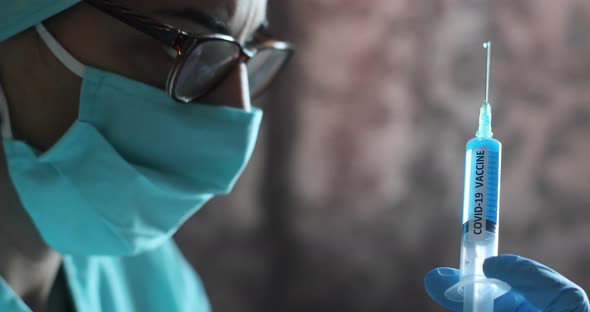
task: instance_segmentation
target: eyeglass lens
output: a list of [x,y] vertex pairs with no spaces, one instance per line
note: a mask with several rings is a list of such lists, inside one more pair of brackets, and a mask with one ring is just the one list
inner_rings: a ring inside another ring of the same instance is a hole
[[177,79],[175,92],[177,97],[192,100],[201,96],[215,85],[220,79],[226,75],[237,65],[240,55],[240,50],[239,46],[233,43],[219,40],[209,40],[199,44],[186,55],[184,64],[178,75]]
[[[185,100],[190,101],[202,96],[223,79],[238,63],[241,55],[240,48],[237,44],[230,42],[218,40],[209,40],[199,44],[193,49],[188,51],[189,54],[185,56],[184,64],[178,75],[174,92],[176,97]],[[260,50],[253,58],[248,61],[247,65],[249,77],[250,93],[253,97],[258,96],[270,83],[283,66],[288,57],[288,52],[269,48]]]
[[288,53],[285,51],[273,49],[262,49],[248,62],[247,66],[249,75],[250,93],[253,97],[259,96],[276,76],[288,58]]

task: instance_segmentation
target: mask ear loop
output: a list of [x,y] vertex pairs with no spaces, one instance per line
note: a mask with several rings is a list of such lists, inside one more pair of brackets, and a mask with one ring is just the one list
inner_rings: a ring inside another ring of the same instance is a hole
[[68,52],[64,48],[55,38],[44,26],[41,22],[35,26],[35,28],[40,37],[49,49],[60,62],[73,73],[82,78],[84,74],[86,67]]
[[[60,62],[74,74],[82,78],[84,74],[86,67],[69,53],[63,47],[49,32],[42,23],[35,25],[35,28],[40,37],[49,49]],[[13,139],[13,134],[11,129],[10,115],[6,97],[1,86],[0,87],[0,134],[2,139]]]
[[11,128],[10,117],[6,98],[3,90],[0,85],[0,133],[2,139],[13,139],[13,136]]

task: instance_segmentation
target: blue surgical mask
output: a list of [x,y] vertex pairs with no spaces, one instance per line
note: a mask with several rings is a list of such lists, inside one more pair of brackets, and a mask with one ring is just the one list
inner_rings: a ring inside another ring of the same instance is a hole
[[10,175],[22,203],[45,240],[51,247],[64,254],[87,255],[129,255],[153,248],[170,238],[184,221],[215,195],[229,193],[252,153],[263,113],[254,107],[250,112],[228,107],[178,103],[161,90],[115,74],[82,65],[66,52],[41,25],[37,30],[50,49],[71,70],[83,76],[78,118],[58,142],[42,154],[24,142],[12,139],[3,140]]

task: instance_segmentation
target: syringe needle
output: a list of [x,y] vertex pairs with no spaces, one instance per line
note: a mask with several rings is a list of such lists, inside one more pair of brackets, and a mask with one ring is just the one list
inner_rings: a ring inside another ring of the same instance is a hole
[[484,43],[483,42],[483,47],[487,49],[487,53],[486,70],[486,78],[485,97],[485,102],[489,102],[489,91],[490,71],[490,60],[491,46],[491,42],[489,41]]
[[479,125],[478,129],[476,133],[476,137],[482,137],[491,138],[493,135],[491,123],[492,122],[491,107],[488,101],[489,99],[489,91],[490,69],[490,58],[491,42],[489,40],[482,45],[487,49],[486,74],[485,99],[480,109]]

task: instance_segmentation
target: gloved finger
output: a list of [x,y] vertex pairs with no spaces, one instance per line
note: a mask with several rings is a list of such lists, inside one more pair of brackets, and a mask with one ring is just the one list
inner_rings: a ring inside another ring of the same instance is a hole
[[459,281],[459,270],[446,267],[438,268],[431,271],[425,276],[424,281],[425,287],[427,292],[431,297],[435,301],[448,309],[455,311],[462,311],[462,303],[454,302],[449,300],[444,296],[444,292]]
[[494,300],[494,311],[499,312],[538,312],[539,310],[535,307],[526,301],[526,299],[519,293],[512,290],[507,293]]
[[528,302],[537,308],[544,311],[564,311],[587,312],[589,307],[587,296],[581,288],[555,271],[535,261],[523,257],[512,255],[500,255],[502,256],[492,257],[485,260],[483,269],[487,277],[499,279],[506,282],[511,286],[513,290],[523,295]]

